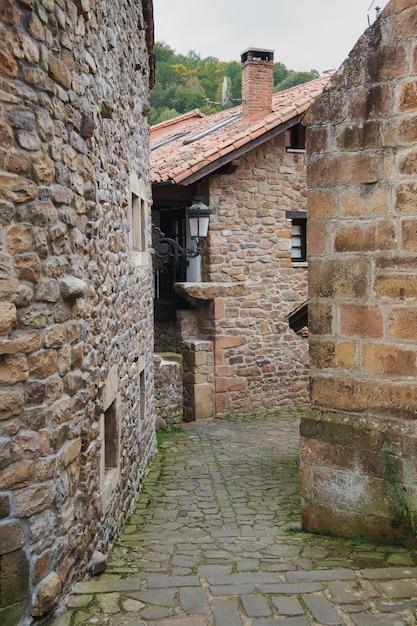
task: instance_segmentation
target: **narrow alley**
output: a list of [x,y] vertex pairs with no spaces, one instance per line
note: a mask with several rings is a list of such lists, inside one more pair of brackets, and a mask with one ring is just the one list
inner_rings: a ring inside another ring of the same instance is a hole
[[140,498],[110,556],[106,573],[77,584],[67,602],[64,611],[52,622],[53,626],[80,626],[86,624],[117,626],[340,626],[403,626],[417,623],[417,554],[404,548],[366,543],[360,535],[355,541],[330,538],[303,533],[300,527],[298,459],[298,430],[300,410],[290,409],[263,415],[242,416],[194,422],[163,436],[157,455],[144,482]]

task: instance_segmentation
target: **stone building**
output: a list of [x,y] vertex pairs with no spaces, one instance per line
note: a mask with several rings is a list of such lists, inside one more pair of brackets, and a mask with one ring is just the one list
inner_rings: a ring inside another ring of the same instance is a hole
[[148,99],[153,77],[152,0],[114,2],[89,0],[3,0],[0,5],[0,386],[0,623],[10,625],[37,622],[55,608],[70,585],[97,564],[99,553],[105,553],[131,508],[155,445],[153,421],[153,372],[152,267],[150,255],[150,202]]
[[242,104],[206,117],[197,111],[151,127],[151,170],[153,189],[153,222],[167,235],[186,247],[190,242],[184,210],[200,195],[211,210],[209,234],[201,257],[184,262],[183,258],[157,268],[155,288],[155,343],[157,352],[175,351],[183,353],[184,377],[185,419],[194,419],[234,411],[250,411],[308,402],[308,371],[307,338],[303,332],[296,334],[288,327],[287,315],[307,297],[307,267],[305,255],[306,200],[304,139],[300,119],[329,79],[324,77],[273,95],[273,50],[249,49],[242,53]]
[[417,510],[416,472],[417,360],[417,203],[416,152],[417,130],[417,1],[391,0],[376,22],[366,31],[310,111],[307,120],[309,244],[309,321],[312,412],[301,421],[301,460],[303,507],[303,524],[308,530],[354,537],[361,533],[367,538],[378,541],[408,540],[413,511]]

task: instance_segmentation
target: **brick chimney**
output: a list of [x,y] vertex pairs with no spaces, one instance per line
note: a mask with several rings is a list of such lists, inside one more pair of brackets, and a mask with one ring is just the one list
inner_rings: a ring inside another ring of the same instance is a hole
[[255,119],[271,113],[273,82],[274,51],[258,48],[247,48],[241,55],[242,77],[242,108],[243,118]]

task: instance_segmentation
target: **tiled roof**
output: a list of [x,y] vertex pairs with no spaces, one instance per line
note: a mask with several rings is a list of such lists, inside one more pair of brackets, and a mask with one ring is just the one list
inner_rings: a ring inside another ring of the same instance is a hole
[[180,131],[185,124],[207,117],[202,112],[195,108],[194,110],[152,126],[151,129],[151,139],[155,145],[155,140],[170,136]]
[[241,105],[205,117],[198,111],[194,111],[151,127],[150,135],[151,145],[151,169],[152,183],[166,183],[189,184],[230,161],[250,149],[254,142],[261,143],[282,130],[281,126],[302,115],[323,90],[330,77],[328,75],[272,95],[271,113],[255,120],[241,118]]

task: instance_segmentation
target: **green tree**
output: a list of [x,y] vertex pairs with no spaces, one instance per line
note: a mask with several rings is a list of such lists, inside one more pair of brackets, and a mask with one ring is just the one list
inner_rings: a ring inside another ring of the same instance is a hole
[[199,88],[191,89],[181,85],[176,88],[174,97],[172,99],[171,106],[181,113],[184,113],[203,106],[205,101],[205,93]]
[[171,58],[176,55],[172,48],[163,42],[155,42],[154,48],[155,60],[156,66],[163,62],[169,63]]
[[216,100],[216,95],[219,84],[221,84],[225,75],[225,63],[213,57],[208,57],[203,59],[198,70],[198,77],[207,97],[211,100]]
[[289,70],[288,74],[284,80],[280,83],[278,85],[275,91],[282,91],[291,87],[308,82],[315,79],[319,77],[319,73],[315,70],[311,70],[310,72],[296,72],[292,70]]
[[198,75],[195,69],[183,63],[176,63],[171,66],[171,70],[176,78],[175,83],[181,85],[185,85],[189,81],[191,77]]
[[189,64],[189,65],[195,69],[198,69],[202,61],[200,56],[196,52],[191,50],[186,57]]
[[240,103],[241,97],[241,90],[242,86],[241,73],[241,64],[235,61],[231,61],[226,64],[225,69],[225,75],[230,79],[229,92],[232,94],[233,98],[237,100],[236,102],[231,102],[229,106],[235,106]]
[[288,75],[288,70],[284,64],[280,62],[278,62],[274,64],[273,73],[273,80],[274,88],[276,87],[285,80]]
[[157,120],[153,123],[159,123],[173,118],[178,116],[179,115],[178,111],[174,109],[164,108],[159,112]]
[[[199,107],[204,114],[210,114],[225,108],[236,106],[241,100],[241,65],[237,61],[223,62],[212,56],[203,58],[194,51],[190,51],[187,55],[177,54],[170,46],[163,42],[156,42],[154,47],[156,66],[155,85],[150,95],[151,113],[151,124],[157,123]],[[315,69],[308,72],[297,72],[287,69],[283,63],[276,62],[273,69],[274,83],[274,91],[282,90],[320,76]],[[228,91],[234,97],[222,107],[220,103],[224,77],[227,77]]]
[[163,86],[160,82],[156,82],[151,92],[150,97],[150,103],[152,108],[157,109],[162,109],[165,105],[165,97],[166,91]]

